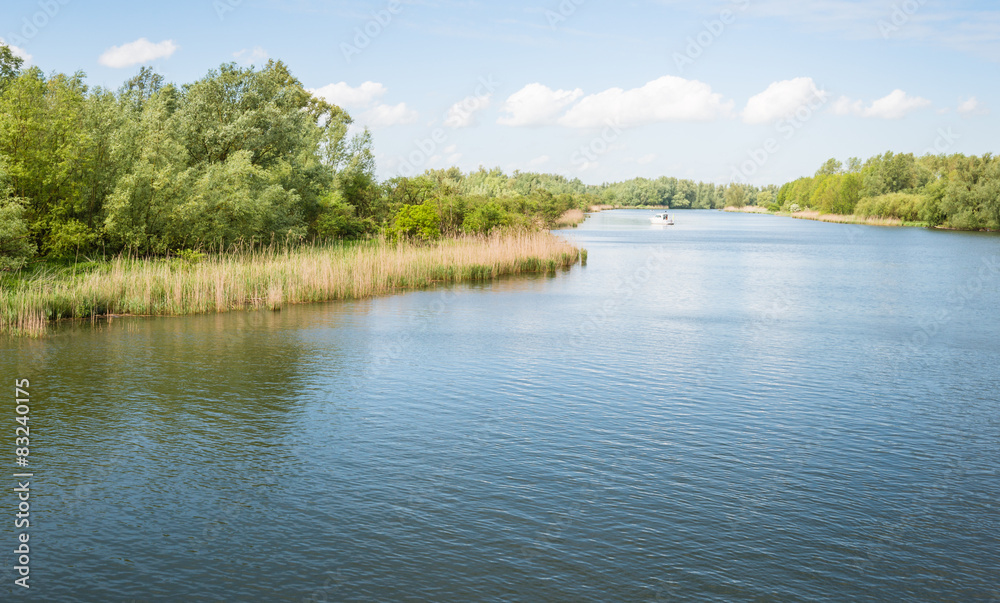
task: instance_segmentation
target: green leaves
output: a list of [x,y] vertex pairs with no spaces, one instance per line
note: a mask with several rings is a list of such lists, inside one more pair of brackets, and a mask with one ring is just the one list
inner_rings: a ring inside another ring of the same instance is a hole
[[0,271],[19,270],[33,256],[36,250],[34,245],[30,238],[27,223],[23,218],[24,212],[23,206],[10,199],[0,199]]

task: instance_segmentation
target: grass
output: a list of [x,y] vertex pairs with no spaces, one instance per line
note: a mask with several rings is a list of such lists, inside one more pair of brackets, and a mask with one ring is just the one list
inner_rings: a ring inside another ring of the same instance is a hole
[[557,228],[576,227],[586,219],[586,215],[581,209],[571,209],[562,214],[557,220],[555,224]]
[[756,206],[746,206],[742,208],[727,206],[723,211],[732,212],[770,214],[788,216],[793,218],[835,223],[881,226],[929,227],[928,222],[912,221],[905,221],[899,218],[834,214],[823,213],[813,210],[804,210],[790,213],[784,212],[771,212],[765,208]]
[[525,273],[549,273],[568,268],[581,259],[581,251],[564,241],[547,233],[512,233],[489,236],[449,239],[428,245],[394,244],[381,240],[352,244],[305,247],[291,250],[265,249],[210,256],[199,262],[172,259],[147,259],[122,256],[103,262],[89,262],[72,266],[43,266],[5,277],[0,288],[0,333],[33,336],[43,335],[52,321],[115,315],[160,316],[209,313],[258,308],[280,309],[285,304],[364,298],[441,283],[482,280]]
[[929,225],[925,222],[911,222],[896,218],[870,216],[866,217],[854,215],[830,214],[822,214],[817,211],[801,211],[790,214],[792,218],[804,219],[835,223],[855,224],[879,226],[902,226],[925,227]]
[[766,208],[758,206],[744,206],[742,207],[728,206],[724,208],[725,213],[726,212],[753,213],[756,214],[765,214],[770,213]]

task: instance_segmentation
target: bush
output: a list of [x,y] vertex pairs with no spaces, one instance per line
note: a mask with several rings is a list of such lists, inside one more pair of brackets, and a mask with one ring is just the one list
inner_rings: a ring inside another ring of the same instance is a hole
[[389,232],[392,237],[397,240],[404,238],[425,241],[437,240],[441,235],[440,228],[440,218],[436,210],[432,206],[425,205],[406,205],[401,208],[395,217],[393,225]]
[[863,198],[859,201],[855,209],[855,215],[862,217],[896,218],[905,221],[916,221],[920,219],[920,208],[925,205],[922,196],[918,194],[895,192],[872,197]]
[[56,224],[52,228],[47,241],[49,255],[56,257],[69,257],[79,253],[89,251],[98,241],[99,235],[80,221],[73,219]]
[[496,202],[490,201],[478,207],[466,216],[463,222],[462,228],[464,232],[471,234],[487,234],[496,228],[509,225],[511,221],[508,212]]
[[23,218],[24,209],[18,202],[0,200],[0,271],[15,271],[23,267],[36,251],[35,245],[30,238],[27,225]]
[[316,233],[320,238],[331,239],[359,239],[367,236],[375,231],[375,222],[370,219],[362,219],[355,216],[356,211],[354,207],[343,200],[339,194],[334,193],[327,196],[320,201],[320,213],[315,226]]

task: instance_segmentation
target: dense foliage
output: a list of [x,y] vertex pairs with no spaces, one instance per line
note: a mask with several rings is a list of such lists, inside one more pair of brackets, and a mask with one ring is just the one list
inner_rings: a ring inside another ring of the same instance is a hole
[[981,157],[960,155],[926,155],[921,157],[889,152],[863,162],[852,158],[846,167],[834,159],[829,160],[813,177],[802,178],[783,186],[771,208],[788,210],[794,205],[833,214],[854,215],[864,218],[894,218],[908,222],[924,222],[928,225],[970,230],[1000,230],[1000,158],[987,154]]
[[194,83],[177,87],[146,67],[116,91],[87,87],[83,73],[46,75],[37,67],[28,68],[5,47],[0,45],[0,270],[16,269],[35,256],[54,258],[125,252],[148,256],[203,249],[322,239],[360,239],[378,234],[422,240],[463,233],[486,233],[504,227],[540,228],[553,225],[562,213],[594,202],[579,182],[550,176],[519,174],[509,178],[498,170],[462,174],[457,168],[377,183],[370,132],[349,133],[351,118],[345,111],[311,95],[280,61],[272,61],[260,69],[225,64]]

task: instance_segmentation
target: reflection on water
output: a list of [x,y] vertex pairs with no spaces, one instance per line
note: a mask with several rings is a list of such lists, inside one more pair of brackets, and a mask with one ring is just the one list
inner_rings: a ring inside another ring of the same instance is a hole
[[4,340],[3,375],[33,381],[33,579],[38,600],[505,600],[628,601],[785,600],[988,600],[997,598],[1000,481],[996,472],[1000,379],[1000,275],[981,268],[1000,256],[998,236],[845,226],[759,216],[677,211],[675,227],[654,228],[643,210],[597,214],[578,229],[562,233],[590,251],[589,264],[555,276],[507,279],[354,302],[293,306],[280,311],[160,319],[124,318],[101,324],[66,325],[45,341]]

